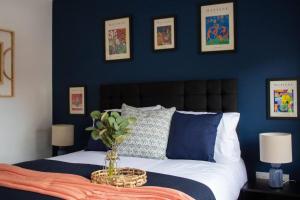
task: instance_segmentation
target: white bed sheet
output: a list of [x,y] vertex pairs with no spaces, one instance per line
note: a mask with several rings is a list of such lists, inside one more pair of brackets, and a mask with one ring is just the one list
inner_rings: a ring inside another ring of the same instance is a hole
[[[240,190],[247,181],[247,175],[244,163],[242,159],[238,162],[225,164],[207,162],[203,161],[187,160],[173,160],[169,159],[163,160],[149,159],[133,157],[126,157],[120,156],[119,167],[130,167],[142,169],[147,171],[154,172],[186,178],[194,180],[202,183],[209,187],[217,200],[235,200],[239,197]],[[80,151],[51,158],[48,159],[74,163],[81,163],[99,165],[104,165],[105,152],[87,151]]]

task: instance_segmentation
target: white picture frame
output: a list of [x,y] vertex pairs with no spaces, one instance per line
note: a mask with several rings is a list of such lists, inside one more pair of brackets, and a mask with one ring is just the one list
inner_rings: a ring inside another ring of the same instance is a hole
[[175,16],[171,16],[169,17],[158,17],[153,19],[153,47],[154,51],[175,49],[176,47],[176,29],[175,31],[176,20]]
[[132,58],[131,39],[130,34],[131,36],[131,17],[125,17],[121,18],[117,18],[105,20],[104,23],[105,36],[104,40],[105,48],[105,61],[107,61],[128,60]]
[[69,90],[69,113],[73,115],[84,115],[86,112],[86,105],[85,107],[86,101],[86,91],[85,87],[81,86],[83,87],[70,87]]
[[200,8],[201,31],[200,36],[200,48],[202,53],[217,52],[222,52],[235,51],[236,49],[235,28],[236,30],[235,15],[235,1],[231,1],[227,2],[215,4],[211,4],[203,5]]
[[299,95],[298,91],[299,87],[299,79],[269,79],[267,83],[268,101],[268,118],[273,119],[295,119],[299,118],[299,113],[298,108],[299,104],[298,99]]

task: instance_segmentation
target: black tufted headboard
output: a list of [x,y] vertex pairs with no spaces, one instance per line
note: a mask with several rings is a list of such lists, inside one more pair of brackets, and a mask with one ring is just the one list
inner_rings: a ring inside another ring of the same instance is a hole
[[221,112],[237,112],[237,81],[233,79],[227,79],[225,80],[206,80],[184,81],[161,82],[121,84],[113,84],[101,85],[100,90],[100,109],[103,110],[108,109],[121,108],[122,103],[138,107],[152,106],[159,104],[165,107],[171,107],[175,106],[177,110],[196,111]]

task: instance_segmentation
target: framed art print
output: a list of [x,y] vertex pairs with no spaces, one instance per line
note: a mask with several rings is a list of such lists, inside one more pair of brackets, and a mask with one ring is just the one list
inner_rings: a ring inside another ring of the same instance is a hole
[[84,115],[85,113],[85,91],[85,87],[70,87],[69,90],[69,110],[70,114],[80,114]]
[[296,79],[268,79],[267,82],[267,117],[270,119],[299,119],[299,112],[298,110],[299,104],[298,100],[299,94],[298,95],[299,89],[299,78],[294,78]]
[[131,32],[131,18],[129,17],[124,17],[122,18],[117,18],[113,19],[105,20],[104,24],[105,34],[105,61],[127,60],[132,58],[131,51],[131,40],[130,36]]
[[0,98],[7,98],[14,97],[15,93],[14,89],[15,85],[15,52],[15,35],[14,31],[3,29],[0,28]]
[[236,46],[235,35],[235,1],[227,1],[227,2],[215,4],[208,4],[200,6],[200,22],[201,20],[200,27],[200,42],[201,46],[200,48],[202,53],[234,51]]
[[3,72],[3,65],[2,67],[3,63],[3,44],[0,40],[0,84],[2,84],[3,80],[3,75],[2,70]]
[[153,21],[153,47],[154,51],[164,50],[168,50],[175,49],[176,45],[175,30],[175,26],[176,20],[174,16],[170,16],[172,17],[156,18],[154,18]]

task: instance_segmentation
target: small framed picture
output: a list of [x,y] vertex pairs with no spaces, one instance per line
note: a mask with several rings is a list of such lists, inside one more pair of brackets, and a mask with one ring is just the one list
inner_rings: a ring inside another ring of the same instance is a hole
[[298,99],[299,95],[298,93],[299,89],[299,78],[294,78],[296,79],[268,79],[267,82],[267,118],[272,119],[300,119],[299,117],[299,113],[298,109],[299,105]]
[[84,115],[86,110],[85,108],[86,94],[85,96],[86,91],[85,87],[70,87],[69,90],[69,110],[70,114],[79,114]]
[[131,17],[124,17],[122,18],[117,18],[106,20],[104,21],[105,39],[105,43],[104,41],[105,47],[105,61],[115,61],[128,60],[132,58],[131,41],[131,36],[130,38],[131,30]]
[[202,53],[217,52],[221,52],[236,51],[235,29],[236,31],[235,8],[235,1],[224,1],[224,3],[212,4],[206,4],[200,6],[200,22],[201,20],[200,27],[200,48]]
[[154,51],[166,50],[170,50],[175,49],[176,45],[176,30],[175,24],[176,26],[176,20],[175,16],[172,16],[168,17],[158,17],[153,19],[153,47]]

